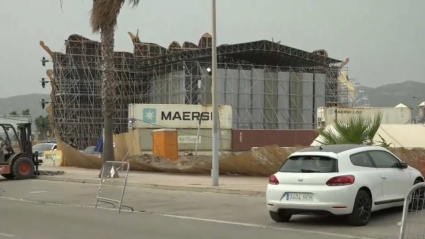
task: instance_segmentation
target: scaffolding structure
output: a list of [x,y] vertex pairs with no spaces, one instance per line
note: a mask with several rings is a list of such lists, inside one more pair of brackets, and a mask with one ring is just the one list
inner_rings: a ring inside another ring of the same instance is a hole
[[[81,148],[94,145],[102,135],[103,129],[103,120],[101,96],[101,47],[98,42],[87,39],[77,35],[71,35],[65,43],[65,53],[56,53],[53,62],[54,86],[53,111],[55,128],[59,130],[59,137],[65,142],[73,141]],[[116,86],[115,113],[114,118],[115,122],[114,129],[114,133],[120,133],[125,131],[128,126],[127,112],[128,104],[133,103],[146,103],[141,96],[143,94],[144,84],[138,72],[133,70],[134,60],[133,54],[125,52],[115,52],[115,58]]]
[[[218,46],[218,54],[219,104],[228,104],[233,106],[233,129],[315,129],[315,109],[324,106],[350,106],[351,100],[343,96],[348,94],[338,79],[341,61],[329,58],[322,54],[306,52],[268,41],[255,42]],[[140,103],[165,104],[211,104],[211,77],[207,71],[211,60],[211,35],[204,34],[197,45],[187,41],[181,45],[173,41],[167,49],[153,43],[142,43],[137,36],[129,33],[134,45],[134,53],[115,52],[116,92],[115,124],[114,134],[128,131],[128,105]],[[102,133],[103,123],[101,96],[101,58],[100,43],[77,35],[71,35],[65,42],[65,52],[55,52],[53,59],[54,85],[53,90],[53,115],[55,128],[59,130],[59,136],[64,142],[74,141],[80,148],[95,145]]]

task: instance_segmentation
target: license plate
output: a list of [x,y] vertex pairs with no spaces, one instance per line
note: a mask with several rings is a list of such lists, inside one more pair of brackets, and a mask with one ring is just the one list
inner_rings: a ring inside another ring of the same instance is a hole
[[311,194],[304,194],[292,193],[288,193],[286,196],[286,200],[289,201],[313,201],[313,195]]

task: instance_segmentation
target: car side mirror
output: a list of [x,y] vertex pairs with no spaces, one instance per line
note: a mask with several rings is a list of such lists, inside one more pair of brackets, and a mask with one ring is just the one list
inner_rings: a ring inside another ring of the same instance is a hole
[[38,156],[39,154],[37,150],[36,152],[35,150],[34,155]]
[[399,164],[399,168],[404,169],[408,168],[408,164],[405,162],[400,162]]

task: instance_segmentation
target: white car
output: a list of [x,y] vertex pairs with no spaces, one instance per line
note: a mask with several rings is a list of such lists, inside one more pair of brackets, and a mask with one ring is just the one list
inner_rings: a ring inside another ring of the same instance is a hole
[[[372,212],[383,209],[394,207],[403,206],[404,200],[413,185],[424,181],[422,174],[402,161],[398,157],[382,147],[357,145],[329,145],[325,146],[307,148],[291,154],[278,172],[270,176],[266,194],[267,205],[271,218],[277,222],[288,222],[293,214],[316,214],[347,215],[350,224],[360,226],[365,225],[369,222]],[[416,204],[414,210],[421,210],[423,205]]]
[[33,151],[33,153],[38,152],[38,158],[39,160],[43,160],[45,150],[46,151],[52,151],[57,150],[57,144],[55,143],[38,143],[40,144],[33,145],[32,149]]

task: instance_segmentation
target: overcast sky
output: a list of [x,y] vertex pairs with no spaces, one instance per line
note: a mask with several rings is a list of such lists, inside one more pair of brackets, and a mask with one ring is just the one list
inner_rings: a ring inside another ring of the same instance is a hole
[[[326,49],[331,57],[343,60],[349,56],[349,76],[365,85],[376,87],[384,84],[401,82],[409,80],[425,82],[423,71],[425,67],[425,0],[289,0],[217,0],[217,32],[218,44],[245,42],[273,38],[285,45],[309,51],[320,49]],[[1,77],[0,98],[29,93],[49,93],[50,89],[42,89],[40,80],[52,65],[48,63],[46,68],[41,66],[40,58],[47,55],[38,44],[42,40],[55,52],[63,49],[65,39],[71,34],[80,34],[92,39],[99,39],[99,35],[92,34],[89,23],[91,0],[64,0],[63,11],[60,6],[60,0],[0,0],[0,63]],[[136,32],[138,28],[141,41],[154,42],[167,47],[170,42],[175,40],[181,43],[186,40],[197,43],[201,35],[211,30],[211,0],[143,0],[137,9],[132,9],[126,5],[119,16],[115,50],[132,52],[132,43],[126,31]]]

